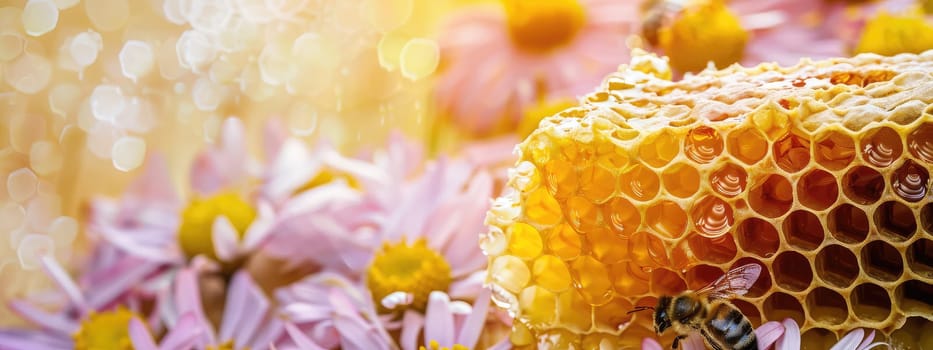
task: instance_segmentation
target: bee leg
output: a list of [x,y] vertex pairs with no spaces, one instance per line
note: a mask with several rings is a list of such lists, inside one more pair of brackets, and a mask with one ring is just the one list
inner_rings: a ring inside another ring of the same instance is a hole
[[687,337],[684,335],[678,335],[673,339],[672,348],[673,349],[678,349],[680,341]]
[[706,343],[711,346],[714,350],[723,350],[723,348],[716,343],[706,331],[701,329],[701,335],[706,339]]

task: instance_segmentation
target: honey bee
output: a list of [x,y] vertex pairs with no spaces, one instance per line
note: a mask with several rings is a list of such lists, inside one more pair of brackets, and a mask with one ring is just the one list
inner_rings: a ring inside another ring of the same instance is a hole
[[672,345],[672,349],[677,349],[681,340],[698,331],[709,347],[715,350],[758,350],[757,340],[750,322],[737,307],[727,300],[745,294],[758,278],[762,267],[756,264],[748,264],[730,270],[714,282],[696,291],[688,291],[676,296],[661,296],[656,307],[644,306],[638,307],[628,313],[653,309],[655,332],[660,335],[671,327],[677,334]]

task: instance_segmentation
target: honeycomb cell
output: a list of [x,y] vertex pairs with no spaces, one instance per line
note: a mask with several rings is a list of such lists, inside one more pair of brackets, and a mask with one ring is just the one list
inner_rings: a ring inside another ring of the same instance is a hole
[[611,265],[609,269],[611,278],[615,292],[619,295],[627,296],[640,295],[647,293],[651,276],[649,272],[633,263],[624,262],[622,263]]
[[848,135],[838,131],[830,131],[818,137],[814,143],[814,158],[817,163],[830,170],[840,170],[848,166],[854,159],[856,154],[855,143]]
[[933,203],[927,203],[921,208],[919,217],[920,217],[921,224],[924,230],[929,234],[933,235]]
[[706,236],[713,237],[723,235],[731,229],[735,220],[732,206],[716,196],[708,195],[695,204],[691,212],[691,216],[694,226],[699,234]]
[[737,248],[731,235],[722,235],[718,237],[712,238],[702,235],[693,233],[688,236],[687,241],[690,249],[696,257],[702,261],[713,263],[725,263],[731,261],[735,256],[737,252]]
[[580,235],[567,224],[563,223],[554,227],[554,228],[547,237],[546,242],[548,251],[563,259],[568,260],[576,258],[581,253],[581,242]]
[[881,234],[895,241],[903,241],[908,239],[917,231],[917,224],[913,212],[907,206],[902,203],[894,201],[888,201],[880,205],[876,210],[874,214],[874,220],[875,226]]
[[762,315],[769,320],[781,321],[786,318],[791,318],[795,320],[798,325],[803,325],[805,320],[805,312],[799,300],[788,294],[781,292],[774,292],[766,298],[762,305]]
[[775,218],[784,214],[789,211],[793,203],[793,188],[788,180],[781,175],[772,174],[764,178],[751,189],[748,196],[748,201],[751,208],[760,214],[770,218]]
[[752,217],[745,220],[739,224],[735,234],[742,251],[751,253],[763,258],[768,258],[774,255],[778,250],[780,243],[778,232],[772,224],[759,218]]
[[652,294],[657,295],[676,295],[688,289],[687,288],[685,281],[676,273],[670,270],[662,268],[652,270],[651,275],[650,289]]
[[916,202],[922,200],[926,195],[929,182],[929,171],[924,167],[913,161],[908,159],[896,170],[893,173],[890,180],[893,192],[908,202]]
[[724,143],[722,138],[716,130],[708,126],[700,126],[690,130],[687,135],[684,141],[684,153],[690,159],[698,163],[703,164],[709,163],[721,154],[724,147]]
[[786,217],[783,222],[782,228],[786,241],[793,246],[805,250],[814,250],[821,244],[824,238],[823,228],[820,219],[814,214],[805,210],[796,210]]
[[593,257],[583,256],[570,263],[570,269],[576,290],[583,297],[585,301],[591,305],[601,305],[609,302],[612,298],[612,286],[607,269],[604,265]]
[[619,187],[623,193],[635,200],[644,201],[650,200],[656,196],[660,187],[660,180],[657,174],[649,168],[640,164],[636,164],[623,173],[619,179]]
[[522,290],[519,296],[519,306],[523,316],[523,321],[527,322],[530,326],[537,328],[546,328],[552,325],[556,320],[556,295],[552,292],[538,286],[529,286]]
[[933,286],[920,280],[909,280],[900,284],[895,290],[895,301],[900,309],[910,313],[914,313],[928,316],[933,314]]
[[879,241],[873,241],[862,247],[860,255],[863,269],[868,276],[880,281],[895,281],[901,276],[904,267],[900,252],[895,248],[886,242],[878,240]]
[[753,128],[748,128],[744,129],[738,130],[729,133],[727,143],[728,151],[732,156],[748,165],[753,165],[765,157],[768,151],[768,142],[764,135],[759,131]]
[[646,232],[638,232],[632,236],[629,242],[629,246],[630,256],[634,262],[643,266],[667,266],[669,262],[667,255],[667,250],[663,241],[654,235]]
[[814,350],[829,350],[839,341],[835,333],[823,328],[811,328],[801,334],[801,349]]
[[806,167],[810,162],[810,141],[806,138],[793,133],[789,133],[776,141],[773,146],[773,154],[774,160],[777,166],[786,171],[792,173],[799,171]]
[[838,196],[838,186],[833,175],[828,172],[823,170],[816,169],[808,172],[797,182],[797,187],[798,199],[800,203],[814,210],[823,210],[830,207],[836,200]]
[[731,264],[729,270],[748,264],[756,264],[762,266],[762,272],[759,277],[748,290],[748,291],[745,297],[750,298],[754,298],[762,296],[771,291],[773,285],[772,280],[768,272],[769,267],[760,261],[754,258],[744,257]]
[[849,298],[854,316],[861,320],[872,322],[881,322],[888,318],[891,312],[891,301],[890,297],[884,288],[872,283],[864,283],[855,287],[852,291]]
[[548,349],[577,349],[581,347],[581,336],[562,329],[556,329],[552,330],[548,330],[541,332],[538,336],[538,347]]
[[906,256],[908,266],[913,273],[925,278],[933,279],[933,241],[926,239],[919,239],[911,244],[908,248]]
[[633,316],[627,312],[633,309],[633,303],[625,298],[615,298],[607,304],[596,307],[594,311],[594,315],[596,327],[611,331],[615,331],[631,320]]
[[532,276],[535,284],[553,292],[561,292],[570,288],[572,281],[568,268],[560,258],[552,255],[543,255],[534,261],[532,272]]
[[543,244],[540,233],[533,226],[523,223],[513,223],[508,230],[508,234],[510,238],[509,247],[510,253],[515,256],[526,259],[530,259],[538,256],[541,252],[543,248]]
[[639,148],[639,157],[645,162],[651,166],[656,167],[661,167],[667,164],[678,155],[680,146],[680,141],[677,136],[668,130],[664,130],[655,134],[646,137]]
[[808,259],[801,254],[793,251],[786,251],[778,255],[774,261],[772,266],[774,277],[774,281],[777,285],[785,290],[798,292],[807,289],[812,282],[813,274]]
[[687,225],[687,214],[677,203],[670,201],[660,201],[651,205],[646,211],[645,216],[646,224],[656,232],[661,234],[666,237],[673,238],[679,238],[685,232]]
[[860,270],[858,261],[854,253],[848,248],[838,245],[830,245],[821,249],[816,257],[815,268],[820,279],[824,282],[840,288],[845,288],[852,284],[858,276]]
[[590,165],[580,171],[579,180],[580,178],[580,192],[586,198],[595,203],[601,203],[608,199],[615,191],[616,178],[610,171],[603,167],[598,165]]
[[884,191],[885,183],[883,176],[877,171],[865,166],[858,166],[851,169],[843,176],[842,183],[843,191],[849,199],[859,204],[871,204],[880,199]]
[[710,174],[709,179],[711,188],[716,192],[727,197],[734,197],[740,195],[747,188],[747,174],[744,168],[732,163],[725,163],[724,165]]
[[604,211],[603,216],[611,229],[618,234],[624,237],[628,237],[637,230],[641,222],[640,211],[636,209],[634,205],[626,199],[619,197],[615,197],[602,207]]
[[807,309],[811,318],[821,324],[839,325],[845,322],[848,316],[848,306],[842,295],[830,289],[824,287],[820,287],[813,290],[807,294],[806,301]]
[[759,325],[763,323],[761,313],[757,307],[750,303],[746,301],[738,299],[734,299],[730,301],[730,302],[739,309],[742,314],[754,325]]
[[846,203],[838,206],[831,211],[827,218],[827,227],[834,238],[841,242],[851,244],[862,242],[868,236],[870,225],[867,214],[862,210],[850,204]]
[[662,174],[662,178],[665,189],[671,194],[677,197],[684,198],[688,198],[694,195],[698,190],[700,182],[700,175],[697,169],[690,165],[685,163],[676,163],[666,168]]
[[578,291],[571,290],[561,293],[558,297],[558,304],[557,308],[558,318],[558,322],[570,330],[577,333],[582,333],[591,329],[592,325],[592,307]]
[[525,201],[525,214],[530,220],[543,225],[554,225],[561,221],[562,217],[560,204],[546,190],[542,189],[538,189],[530,194]]
[[599,207],[591,202],[587,199],[579,196],[575,196],[568,199],[565,203],[567,221],[570,223],[573,228],[580,232],[587,232],[597,228],[601,219]]
[[915,317],[908,317],[904,325],[892,333],[889,340],[894,347],[899,350],[924,350],[933,348],[933,321],[925,318],[925,316],[919,316]]
[[686,282],[688,290],[696,290],[708,285],[724,274],[724,271],[721,269],[715,266],[705,264],[701,264],[693,267],[688,270],[685,275]]
[[519,347],[533,344],[535,341],[535,337],[532,333],[530,329],[524,323],[519,321],[520,322],[513,322],[511,330],[509,334],[509,339],[513,346]]
[[490,270],[496,272],[491,275],[493,282],[511,292],[516,294],[524,288],[528,283],[530,279],[530,272],[527,265],[520,259],[516,257],[507,255],[502,255],[493,260]]
[[888,127],[880,127],[864,132],[860,142],[860,148],[862,157],[864,161],[877,167],[886,167],[891,165],[896,160],[900,158],[903,150],[902,140],[896,131]]
[[907,146],[910,153],[919,160],[933,165],[933,123],[924,123],[907,135]]
[[609,230],[595,230],[587,233],[586,238],[588,248],[591,255],[600,261],[606,264],[612,264],[631,259],[632,254],[631,247],[631,236],[623,238]]
[[572,164],[565,160],[561,159],[553,159],[544,166],[545,182],[550,193],[557,198],[565,198],[575,193],[577,189],[579,180],[575,172]]

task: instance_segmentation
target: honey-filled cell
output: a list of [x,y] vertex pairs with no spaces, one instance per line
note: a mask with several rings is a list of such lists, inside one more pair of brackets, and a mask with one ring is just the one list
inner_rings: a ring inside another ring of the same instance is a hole
[[810,164],[810,141],[804,137],[791,132],[774,142],[773,147],[773,157],[775,162],[778,167],[788,172],[793,173],[801,170]]
[[892,175],[890,181],[893,192],[906,201],[911,202],[917,202],[923,199],[927,194],[930,176],[929,171],[927,168],[909,159],[904,161],[902,165],[895,170]]
[[889,339],[890,343],[895,349],[902,350],[920,350],[933,349],[933,322],[923,316],[916,316],[912,317],[908,317],[903,326],[891,333]]
[[820,250],[817,255],[815,263],[815,269],[819,278],[823,283],[827,283],[838,288],[845,288],[851,285],[858,276],[860,271],[858,259],[851,249],[838,245],[828,245]]
[[805,210],[795,210],[783,220],[782,229],[787,243],[804,251],[813,250],[820,246],[824,239],[824,234],[821,220],[814,214]]
[[703,125],[692,129],[688,133],[684,141],[684,152],[687,157],[695,162],[702,164],[710,163],[723,152],[724,143],[721,135],[714,129],[708,126]]
[[848,203],[844,203],[831,210],[827,218],[827,226],[830,232],[835,239],[843,243],[854,244],[861,242],[867,237],[870,229],[870,224],[867,214],[862,210]]
[[595,203],[601,203],[610,198],[615,191],[616,179],[612,172],[599,165],[591,165],[579,171],[580,191],[583,197]]
[[908,134],[907,139],[907,146],[910,153],[919,160],[928,164],[928,166],[933,164],[933,123],[926,122],[922,124]]
[[543,225],[554,225],[561,221],[563,216],[561,210],[561,206],[553,196],[546,190],[540,188],[531,193],[525,201],[524,206],[525,214],[530,220]]
[[867,275],[877,281],[894,281],[900,278],[904,268],[903,261],[900,253],[897,249],[886,242],[881,240],[877,240],[868,243],[861,248],[860,257],[863,269]]
[[700,174],[696,168],[686,163],[677,163],[667,167],[662,174],[663,187],[671,194],[677,197],[684,198],[688,198],[694,195],[698,190],[700,182]]
[[933,242],[929,239],[918,239],[909,246],[905,258],[910,269],[913,273],[922,277],[922,278],[933,279]]
[[919,217],[922,227],[927,234],[933,235],[933,202],[925,204],[921,209]]
[[621,197],[617,197],[612,199],[603,205],[603,214],[604,220],[613,231],[623,237],[628,237],[636,231],[641,223],[640,210],[636,209],[634,205],[629,201]]
[[660,180],[657,173],[653,170],[641,164],[636,164],[625,171],[619,178],[619,189],[630,198],[640,201],[646,201],[652,199],[657,195],[660,188]]
[[581,295],[588,304],[593,305],[601,305],[609,302],[612,298],[612,284],[606,266],[594,258],[587,256],[583,256],[570,263],[570,267],[571,275],[574,281],[575,290]]
[[797,292],[803,291],[809,287],[813,279],[813,275],[809,260],[801,254],[793,251],[786,251],[781,253],[777,256],[772,264],[772,269],[775,284],[785,290]]
[[602,221],[599,206],[593,203],[589,200],[583,197],[577,196],[573,196],[564,202],[565,216],[567,220],[576,231],[583,232],[587,232],[601,227],[600,222]]
[[653,295],[676,295],[687,290],[687,286],[684,280],[676,273],[670,270],[663,268],[656,269],[653,269],[651,273],[650,290]]
[[562,292],[569,289],[573,283],[568,269],[565,263],[558,257],[551,255],[542,255],[536,259],[532,266],[532,276],[535,284],[553,292]]
[[881,173],[867,166],[857,166],[847,171],[843,177],[842,182],[843,191],[849,199],[859,204],[872,204],[880,199],[885,189],[885,181]]
[[632,236],[629,242],[629,249],[632,260],[642,266],[669,266],[669,261],[667,254],[667,247],[664,242],[654,235],[646,232],[638,232]]
[[770,218],[775,218],[785,214],[791,207],[793,203],[793,188],[788,180],[781,175],[772,174],[760,179],[751,189],[748,196],[748,201],[751,208],[760,214]]
[[724,165],[712,172],[709,176],[710,187],[716,192],[727,197],[734,197],[743,193],[747,187],[748,177],[746,170],[742,167],[732,163],[725,163]]
[[737,249],[732,235],[727,234],[712,238],[692,232],[687,238],[688,244],[693,255],[701,261],[712,263],[725,263],[732,260],[737,255]]
[[543,244],[540,234],[533,226],[523,223],[513,223],[508,229],[508,234],[510,238],[509,243],[509,251],[512,255],[527,259],[533,258],[539,255],[543,248]]
[[559,294],[557,310],[558,316],[558,322],[566,328],[577,333],[583,333],[589,331],[592,326],[592,307],[577,290],[569,290]]
[[748,165],[753,165],[765,157],[768,151],[768,142],[764,135],[759,131],[753,128],[746,128],[733,131],[729,133],[727,142],[728,152],[737,159]]
[[582,245],[580,236],[569,224],[561,223],[553,228],[547,237],[546,242],[547,250],[562,259],[569,260],[576,258],[581,252]]
[[777,230],[772,223],[755,217],[751,217],[746,219],[739,224],[735,232],[735,235],[743,252],[751,253],[763,258],[768,258],[774,255],[777,251],[780,245],[780,240]]
[[630,262],[625,262],[612,265],[609,268],[610,275],[615,291],[618,295],[627,296],[641,295],[647,293],[651,276],[647,268],[642,267]]
[[873,283],[864,283],[855,287],[851,292],[849,298],[853,312],[855,317],[861,320],[871,322],[881,322],[887,319],[892,311],[891,299],[885,289]]
[[855,159],[856,153],[855,144],[851,137],[842,132],[833,130],[825,133],[817,137],[814,143],[814,158],[817,163],[830,170],[840,170],[845,168]]
[[625,298],[614,298],[611,302],[594,308],[594,316],[595,326],[605,331],[615,331],[631,320],[633,316],[627,312],[633,310],[633,303]]
[[843,296],[837,292],[825,287],[819,287],[807,293],[806,302],[808,313],[812,319],[821,325],[839,325],[845,322],[849,313],[848,306]]
[[701,264],[690,268],[685,275],[688,290],[696,290],[708,285],[723,275],[723,270],[715,266],[705,264]]
[[735,219],[733,209],[731,205],[720,198],[713,195],[708,195],[695,204],[691,212],[691,219],[695,229],[702,235],[709,237],[715,237],[720,236],[728,232],[734,224]]
[[668,201],[658,201],[646,209],[645,216],[646,224],[658,234],[671,238],[678,238],[683,235],[686,229],[688,217],[686,212],[676,202]]
[[639,148],[639,157],[648,164],[653,167],[661,167],[667,164],[679,154],[680,146],[680,141],[678,137],[668,130],[663,130],[657,133],[646,137]]
[[748,298],[754,298],[763,296],[767,294],[772,290],[773,282],[769,272],[770,269],[769,264],[766,264],[757,259],[748,257],[743,257],[732,263],[728,270],[730,270],[749,264],[758,264],[761,268],[761,272],[757,280],[753,283],[744,296]]
[[552,292],[538,286],[529,286],[522,290],[519,296],[519,306],[523,316],[523,320],[533,327],[538,328],[549,328],[556,320],[556,295]]
[[805,331],[801,334],[801,350],[829,350],[838,343],[838,339],[835,333],[823,328],[812,328]]
[[887,167],[894,163],[894,161],[900,158],[903,151],[902,139],[896,131],[889,127],[884,126],[869,130],[863,133],[860,144],[861,156],[864,161],[876,167]]
[[798,200],[802,204],[813,210],[823,210],[830,207],[836,200],[838,196],[839,190],[838,184],[836,183],[835,176],[826,171],[818,169],[815,169],[808,172],[798,180],[797,185]]
[[551,195],[560,198],[566,197],[576,192],[579,182],[573,164],[563,159],[555,159],[548,162],[544,167],[544,177],[546,185]]
[[632,253],[631,236],[627,237],[623,237],[609,230],[603,229],[594,230],[586,234],[585,239],[590,255],[604,264],[612,264],[632,259]]
[[876,210],[874,214],[874,222],[878,232],[893,241],[904,241],[911,238],[917,229],[917,224],[912,210],[904,204],[896,201],[888,201],[880,205]]
[[925,316],[933,315],[933,285],[920,280],[908,280],[900,284],[895,290],[895,301],[900,309],[908,313]]
[[774,292],[768,296],[762,304],[762,316],[768,320],[781,321],[787,318],[792,318],[803,328],[805,320],[805,312],[799,300],[791,295],[781,292]]

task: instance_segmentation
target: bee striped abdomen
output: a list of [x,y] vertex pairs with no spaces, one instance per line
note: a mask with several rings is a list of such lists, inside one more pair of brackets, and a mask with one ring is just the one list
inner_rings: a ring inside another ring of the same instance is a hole
[[711,305],[707,326],[707,333],[711,342],[715,342],[722,345],[725,349],[748,350],[753,350],[757,349],[757,341],[751,324],[739,310],[730,304],[721,302]]

